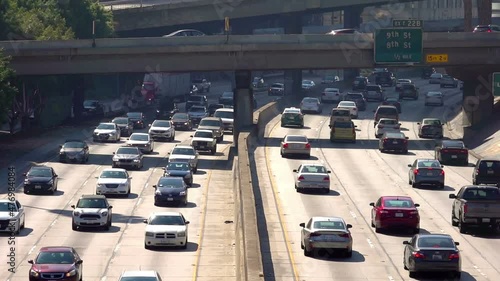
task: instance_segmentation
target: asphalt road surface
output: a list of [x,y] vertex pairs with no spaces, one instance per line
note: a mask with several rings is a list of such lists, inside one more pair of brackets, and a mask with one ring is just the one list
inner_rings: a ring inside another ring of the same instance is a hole
[[[373,111],[379,103],[370,101],[367,108],[354,122],[357,126],[357,144],[329,143],[328,115],[333,105],[325,106],[322,115],[305,115],[305,125],[304,129],[280,128],[278,115],[268,126],[270,134],[266,141],[266,147],[259,147],[255,152],[256,165],[258,172],[258,183],[261,189],[268,232],[261,237],[264,248],[263,255],[267,280],[312,280],[316,281],[331,280],[353,281],[364,280],[411,280],[403,266],[403,241],[409,240],[411,234],[401,233],[376,234],[370,223],[371,202],[376,202],[381,195],[409,195],[420,205],[421,233],[448,233],[460,244],[462,263],[462,280],[500,280],[500,235],[486,231],[473,234],[460,234],[457,228],[451,226],[450,218],[452,200],[448,199],[449,193],[456,193],[461,186],[471,183],[472,167],[445,166],[446,179],[444,191],[433,188],[412,188],[408,183],[408,165],[418,158],[433,158],[436,141],[419,139],[417,135],[417,122],[426,117],[435,117],[445,119],[461,100],[463,94],[457,89],[439,89],[439,85],[429,85],[427,81],[416,79],[416,83],[420,88],[421,97],[418,101],[408,100],[402,101],[402,113],[400,117],[403,131],[409,139],[409,153],[405,155],[378,152],[378,140],[374,138]],[[352,258],[347,259],[331,257],[305,257],[300,246],[300,223],[308,221],[311,216],[340,216],[354,226],[351,230],[354,241]],[[331,170],[331,190],[329,194],[304,194],[295,192],[293,170],[301,164],[321,162]],[[279,149],[280,141],[287,134],[302,134],[313,140],[310,160],[281,158]],[[445,98],[445,107],[424,107],[423,94],[431,90],[443,91]],[[428,275],[419,280],[434,280],[438,275]],[[476,159],[469,155],[469,161],[474,164]]]

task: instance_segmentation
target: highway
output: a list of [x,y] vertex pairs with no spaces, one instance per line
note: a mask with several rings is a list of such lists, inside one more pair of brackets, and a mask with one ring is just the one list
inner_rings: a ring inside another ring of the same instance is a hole
[[[190,142],[190,136],[194,131],[177,131],[175,142],[156,142],[154,154],[145,156],[144,168],[139,171],[129,171],[132,178],[132,192],[128,198],[116,198],[112,197],[108,199],[113,208],[113,225],[110,231],[71,231],[72,206],[82,194],[95,194],[97,177],[104,168],[110,167],[112,154],[119,146],[123,145],[125,138],[119,143],[89,143],[91,155],[88,164],[65,164],[57,162],[55,155],[44,160],[40,159],[33,163],[46,165],[54,168],[59,177],[58,192],[54,195],[26,195],[19,186],[16,197],[26,208],[26,228],[15,238],[16,274],[11,274],[6,270],[7,256],[2,254],[0,260],[1,267],[0,280],[21,281],[28,281],[29,267],[28,260],[34,258],[42,246],[71,246],[75,248],[84,261],[84,281],[108,281],[117,280],[123,270],[156,269],[164,279],[168,277],[177,280],[196,280],[209,276],[219,276],[223,280],[235,280],[234,226],[224,222],[233,220],[234,216],[232,204],[228,209],[227,202],[234,201],[232,190],[227,188],[227,181],[232,179],[231,168],[228,164],[227,158],[229,149],[232,143],[232,136],[226,135],[224,141],[219,145],[215,156],[200,155],[199,169],[194,179],[194,185],[189,190],[187,207],[155,207],[153,203],[154,185],[163,173],[161,168],[165,166],[167,153],[177,144]],[[144,250],[144,220],[154,211],[181,211],[190,222],[188,233],[189,242],[187,250],[168,249],[160,250]],[[214,86],[208,96],[210,102],[215,102],[218,95],[231,89],[230,83]],[[0,238],[0,252],[9,253],[8,235],[2,234]],[[271,101],[264,92],[257,95],[259,107]],[[146,114],[150,124],[154,119],[151,111]],[[6,175],[1,175],[2,182],[7,182]],[[134,132],[147,132],[146,128]],[[2,189],[2,198],[7,196]],[[19,167],[18,176],[22,173]],[[41,155],[46,152],[40,150]]]
[[[382,195],[409,195],[420,205],[421,233],[447,233],[460,243],[462,262],[462,280],[500,280],[499,251],[500,237],[480,233],[476,235],[462,234],[450,224],[451,200],[447,197],[462,186],[471,183],[472,167],[445,166],[446,186],[444,190],[429,188],[413,189],[408,183],[408,165],[418,158],[433,158],[435,141],[418,139],[415,124],[425,117],[445,117],[461,99],[462,95],[458,89],[439,89],[439,85],[429,85],[427,81],[417,79],[416,83],[420,88],[421,97],[418,101],[406,100],[402,103],[402,130],[410,139],[410,151],[409,155],[383,154],[378,151],[378,140],[374,138],[373,111],[379,103],[369,102],[366,112],[362,112],[356,121],[358,142],[354,144],[329,143],[328,115],[333,105],[325,107],[322,115],[305,115],[305,125],[304,129],[280,128],[279,116],[268,124],[269,135],[266,139],[266,146],[256,148],[255,155],[259,184],[262,195],[269,237],[262,237],[264,266],[268,280],[341,280],[346,281],[369,280],[411,280],[403,267],[403,242],[412,236],[404,234],[376,234],[370,223],[370,202],[376,202]],[[340,216],[354,226],[351,230],[354,241],[352,258],[305,257],[300,246],[300,223],[308,221],[311,216]],[[331,190],[329,194],[302,194],[295,191],[293,169],[306,162],[322,162],[332,171]],[[280,140],[287,134],[305,134],[312,140],[312,160],[287,159],[280,157],[279,150]],[[423,94],[432,89],[444,92],[445,98],[445,107],[424,107]],[[435,276],[431,275],[419,280],[431,280]],[[471,164],[477,160],[469,155]]]

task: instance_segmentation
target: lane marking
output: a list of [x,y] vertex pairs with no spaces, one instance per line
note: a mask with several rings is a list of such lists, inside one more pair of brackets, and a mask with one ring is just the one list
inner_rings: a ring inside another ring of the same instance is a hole
[[120,249],[121,243],[118,243],[115,247],[113,251],[115,253]]
[[371,240],[369,239],[371,238],[368,238],[366,239],[368,244],[369,244],[370,248],[373,248],[371,249],[375,248],[375,247]]
[[101,281],[106,281],[107,277],[105,276],[101,278]]
[[388,276],[388,278],[390,281],[394,281],[394,278],[392,276]]
[[136,203],[136,207],[137,206],[141,203],[143,198],[139,198]]
[[477,272],[483,276],[483,277],[487,278],[487,275],[480,270],[482,269],[479,269],[479,267],[475,265],[473,265],[473,268],[477,270],[475,271],[479,271]]
[[29,250],[28,255],[29,255],[35,250],[36,246],[36,244]]
[[351,216],[355,219],[357,218],[356,214],[352,211],[350,211]]
[[56,218],[50,225],[50,227],[54,226],[58,219]]
[[83,184],[84,187],[88,182],[88,180],[86,180]]

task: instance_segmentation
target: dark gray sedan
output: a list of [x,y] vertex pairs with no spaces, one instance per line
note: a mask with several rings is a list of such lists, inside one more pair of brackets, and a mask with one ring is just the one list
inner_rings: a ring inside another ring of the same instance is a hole
[[403,262],[405,270],[409,270],[409,278],[415,278],[418,273],[423,272],[437,272],[450,273],[454,278],[460,279],[461,273],[461,263],[460,252],[457,247],[459,243],[454,241],[450,235],[444,234],[417,234],[409,241],[404,241],[403,244],[405,245]]
[[113,153],[112,162],[112,168],[135,168],[139,170],[143,167],[143,155],[139,148],[135,147],[119,147],[116,152]]
[[183,178],[185,183],[190,186],[193,184],[193,173],[191,168],[188,163],[184,162],[170,162],[164,169],[164,177],[170,176],[171,177],[181,177]]

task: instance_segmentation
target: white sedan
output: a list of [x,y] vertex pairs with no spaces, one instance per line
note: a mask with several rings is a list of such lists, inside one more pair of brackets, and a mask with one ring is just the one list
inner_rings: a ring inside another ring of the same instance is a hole
[[308,97],[304,97],[300,104],[300,108],[302,112],[313,112],[318,113],[318,114],[322,112],[322,106],[320,101],[318,98]]
[[381,136],[386,132],[391,131],[400,131],[401,122],[399,124],[398,120],[390,118],[381,118],[377,124],[376,129],[375,137],[379,138]]
[[325,88],[323,92],[322,91],[321,102],[325,103],[328,102],[340,102],[342,98],[340,91],[338,88]]
[[358,118],[358,109],[356,103],[352,101],[342,101],[338,104],[337,108],[345,108],[350,110],[351,117],[354,118]]
[[102,171],[99,177],[97,177],[96,194],[101,195],[111,194],[116,195],[120,194],[127,196],[131,193],[131,178],[126,170],[121,168],[107,168]]
[[326,193],[330,193],[330,175],[331,171],[327,170],[325,166],[321,164],[302,164],[297,169],[292,171],[296,174],[295,177],[295,188],[298,193],[306,189],[315,190],[320,190]]
[[133,133],[127,140],[127,146],[137,147],[141,152],[146,153],[152,153],[154,149],[154,142],[150,135],[146,133]]
[[425,100],[424,104],[425,106],[432,105],[436,105],[443,106],[444,104],[444,98],[442,93],[440,92],[428,92],[425,96]]
[[157,212],[159,213],[154,213],[147,219],[143,221],[147,225],[145,231],[145,240],[144,244],[145,250],[155,246],[168,247],[180,247],[183,249],[187,249],[188,237],[188,225],[189,223],[180,212]]
[[434,73],[430,76],[429,83],[430,84],[440,84],[441,82],[442,77],[443,79],[443,75],[439,73]]
[[25,228],[25,215],[24,208],[17,200],[11,201],[8,199],[0,199],[0,232],[5,232],[10,233],[19,234],[21,230]]

